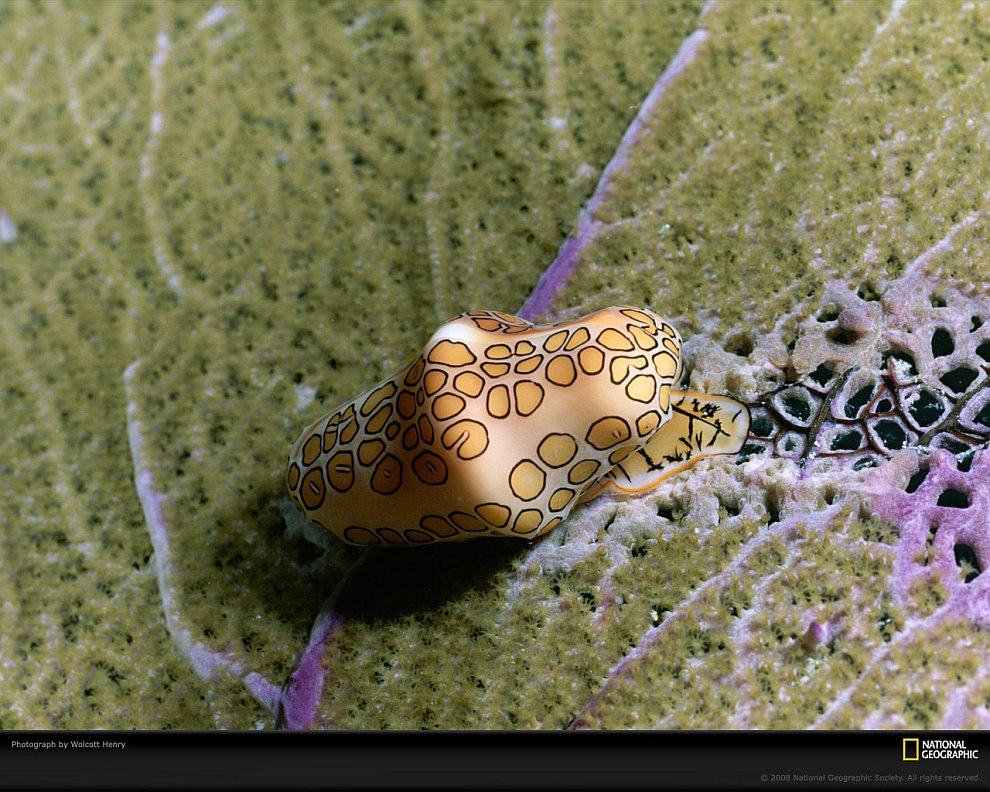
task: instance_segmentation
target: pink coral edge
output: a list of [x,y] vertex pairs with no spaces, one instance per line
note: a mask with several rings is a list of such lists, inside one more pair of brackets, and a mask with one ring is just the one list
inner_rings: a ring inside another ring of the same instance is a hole
[[[990,567],[990,546],[985,527],[990,519],[990,488],[986,483],[990,477],[990,451],[984,448],[975,452],[969,472],[961,472],[952,453],[939,448],[918,461],[928,467],[928,474],[914,493],[906,493],[893,467],[888,475],[883,467],[871,477],[867,490],[875,512],[882,520],[900,527],[892,590],[899,605],[906,610],[911,610],[912,594],[916,588],[929,586],[938,581],[945,589],[948,599],[943,608],[953,618],[970,621],[986,629],[990,627],[990,578],[982,574],[969,584],[962,580],[953,553],[956,543],[966,544],[975,552],[982,571]],[[966,493],[970,504],[965,509],[938,505],[939,494],[951,489]],[[921,561],[929,543],[932,557],[928,562]]]
[[304,650],[296,667],[281,691],[275,713],[281,727],[290,730],[299,730],[308,728],[316,718],[316,712],[322,696],[326,673],[322,660],[325,650],[336,632],[345,622],[345,616],[335,607],[352,579],[370,556],[370,552],[365,550],[347,570],[322,608],[314,623],[309,642]]
[[133,378],[140,365],[138,361],[129,366],[124,373],[125,391],[128,399],[127,408],[128,436],[134,474],[135,485],[149,531],[149,536],[154,552],[151,561],[155,572],[167,628],[181,651],[188,658],[199,675],[205,679],[215,679],[222,668],[230,668],[238,664],[228,655],[214,652],[192,638],[190,633],[179,625],[176,617],[177,609],[170,583],[172,574],[170,538],[164,512],[165,496],[156,489],[153,475],[148,462],[144,436],[132,385]]
[[656,626],[646,631],[633,649],[613,667],[597,692],[593,694],[577,713],[567,729],[574,730],[588,727],[588,718],[593,715],[604,701],[630,674],[637,663],[645,657],[653,646],[670,628],[671,624],[688,611],[689,607],[709,591],[743,569],[753,554],[766,544],[776,538],[786,536],[800,523],[815,523],[821,527],[827,526],[832,519],[841,512],[841,505],[837,504],[813,514],[801,513],[786,518],[773,528],[761,532],[748,541],[741,552],[718,573],[693,590],[689,597],[672,609],[672,615]]
[[133,466],[135,486],[143,511],[154,553],[152,559],[167,630],[179,650],[189,661],[196,673],[206,681],[216,680],[225,672],[240,678],[254,698],[272,714],[284,729],[306,729],[315,719],[326,676],[321,660],[327,645],[345,618],[334,608],[342,593],[369,554],[365,552],[349,567],[316,618],[309,641],[295,669],[281,689],[263,675],[247,668],[246,664],[228,653],[218,652],[193,639],[192,634],[179,623],[172,585],[173,570],[169,530],[164,510],[165,496],[157,489],[147,456],[145,437],[133,388],[133,380],[142,363],[138,359],[124,371],[128,437]]
[[685,40],[677,53],[657,80],[624,135],[613,157],[601,174],[593,194],[586,204],[578,220],[577,232],[563,243],[556,258],[542,275],[530,296],[518,312],[520,317],[530,321],[545,315],[578,268],[581,255],[598,234],[603,225],[595,216],[621,170],[627,163],[634,148],[638,146],[652,118],[657,112],[667,91],[695,59],[709,35],[706,29],[697,29]]

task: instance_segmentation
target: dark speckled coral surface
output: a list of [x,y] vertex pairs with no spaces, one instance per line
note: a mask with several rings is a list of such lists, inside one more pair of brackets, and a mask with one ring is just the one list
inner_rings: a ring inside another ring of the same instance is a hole
[[[990,6],[897,2],[540,3],[80,3],[0,6],[0,378],[3,388],[0,464],[0,728],[163,728],[990,727],[987,492],[990,122],[984,106]],[[573,317],[613,303],[643,304],[671,318],[685,337],[689,385],[746,400],[768,418],[745,458],[706,460],[641,498],[598,498],[535,544],[505,540],[369,553],[315,538],[284,498],[283,469],[289,445],[303,425],[398,369],[450,315],[472,308],[520,311],[532,319]]]

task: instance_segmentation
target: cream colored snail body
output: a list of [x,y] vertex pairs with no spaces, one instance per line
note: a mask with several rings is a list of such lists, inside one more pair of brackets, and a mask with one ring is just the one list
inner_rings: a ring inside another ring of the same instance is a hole
[[729,398],[674,390],[681,368],[681,338],[671,325],[647,309],[616,305],[575,321],[538,326],[501,312],[468,312],[439,327],[420,355],[402,371],[308,426],[291,447],[287,483],[293,501],[309,518],[346,542],[362,545],[415,545],[485,536],[538,537],[565,519],[574,505],[610,489],[631,493],[648,489],[707,455],[737,453],[747,435],[750,417],[745,406]]

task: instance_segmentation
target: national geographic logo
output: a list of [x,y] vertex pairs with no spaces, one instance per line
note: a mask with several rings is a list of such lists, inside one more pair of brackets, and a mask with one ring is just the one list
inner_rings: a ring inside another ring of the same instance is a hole
[[979,749],[968,749],[964,740],[923,740],[919,738],[903,738],[902,747],[902,761],[911,761],[945,759],[979,759]]

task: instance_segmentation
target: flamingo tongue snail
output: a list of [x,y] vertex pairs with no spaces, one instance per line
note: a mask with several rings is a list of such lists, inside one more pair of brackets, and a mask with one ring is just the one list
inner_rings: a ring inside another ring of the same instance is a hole
[[708,455],[735,453],[741,448],[750,426],[747,407],[729,398],[673,389],[681,372],[681,340],[675,328],[648,309],[615,305],[570,322],[538,326],[502,312],[466,312],[438,328],[420,355],[402,371],[306,427],[291,448],[286,482],[293,502],[310,519],[348,543],[363,545],[415,545],[485,536],[538,537],[566,518],[573,507],[610,489],[629,494],[646,490]]

